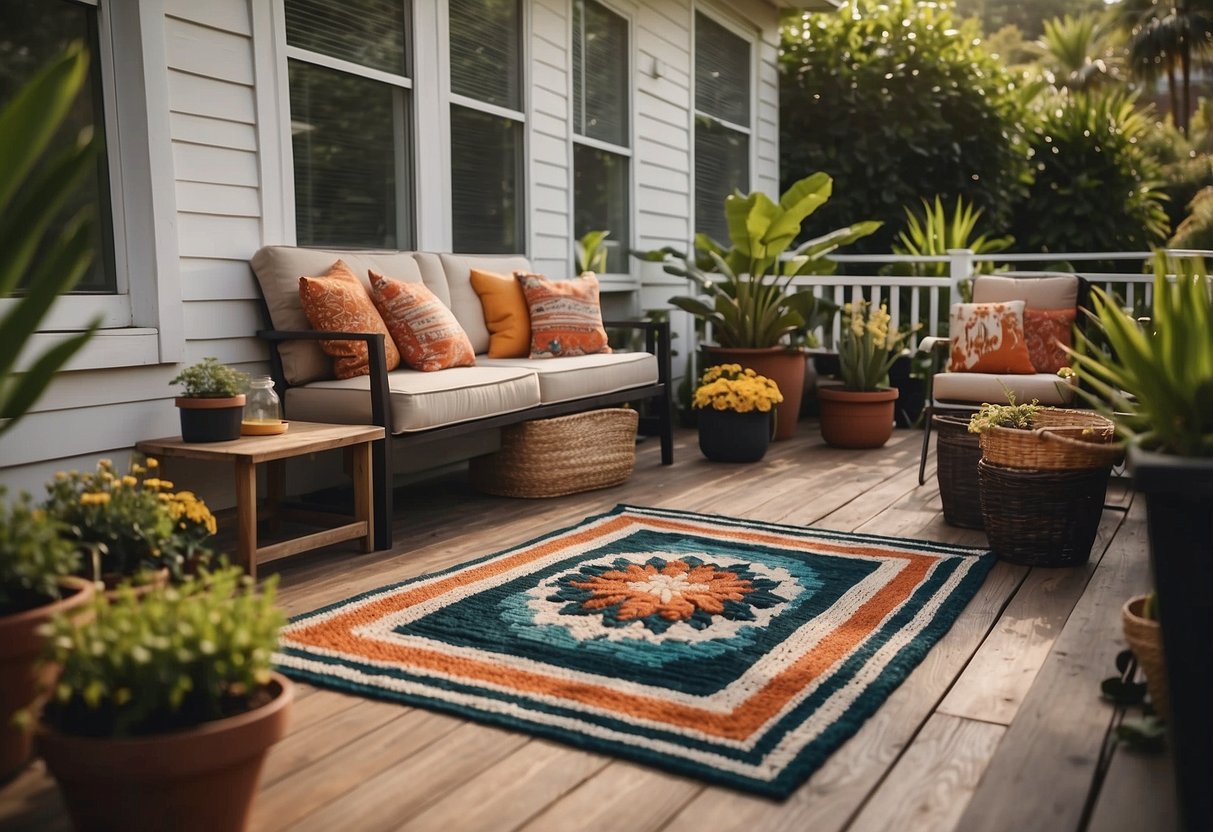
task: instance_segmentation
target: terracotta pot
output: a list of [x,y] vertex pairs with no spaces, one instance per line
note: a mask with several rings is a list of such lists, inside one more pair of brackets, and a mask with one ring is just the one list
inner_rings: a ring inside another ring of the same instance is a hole
[[246,829],[265,756],[271,746],[284,737],[293,696],[292,682],[275,672],[272,684],[277,693],[269,703],[253,710],[177,732],[130,739],[83,737],[60,733],[41,724],[36,737],[39,750],[62,791],[76,830],[174,830],[178,832],[205,832]]
[[761,460],[768,448],[772,431],[772,414],[755,411],[744,413],[728,410],[717,410],[708,408],[697,411],[699,446],[705,457],[715,462],[753,462]]
[[782,347],[760,348],[728,348],[713,346],[705,346],[709,365],[735,363],[752,369],[775,382],[783,397],[783,402],[777,407],[774,440],[790,439],[794,434],[799,417],[806,370],[804,349]]
[[179,410],[182,434],[182,439],[187,442],[207,442],[226,441],[238,439],[241,434],[241,425],[246,398],[245,393],[230,397],[176,397],[175,403]]
[[1166,666],[1163,653],[1161,628],[1158,621],[1144,617],[1142,613],[1147,596],[1140,595],[1129,599],[1122,608],[1122,621],[1125,637],[1145,675],[1150,698],[1159,716],[1165,721],[1170,722],[1171,718],[1170,700],[1166,674]]
[[818,394],[820,405],[820,426],[822,437],[831,446],[852,449],[867,449],[882,447],[891,437],[894,421],[894,407],[899,392],[894,389],[885,389],[869,392],[848,391],[837,387],[819,387]]
[[37,710],[45,697],[41,694],[54,680],[56,673],[54,666],[37,666],[45,640],[37,630],[58,613],[79,610],[91,601],[94,594],[93,584],[80,578],[68,578],[63,581],[74,591],[71,595],[58,601],[16,614],[0,617],[0,783],[12,775],[30,758],[31,733],[14,725],[12,721],[14,713],[27,708]]

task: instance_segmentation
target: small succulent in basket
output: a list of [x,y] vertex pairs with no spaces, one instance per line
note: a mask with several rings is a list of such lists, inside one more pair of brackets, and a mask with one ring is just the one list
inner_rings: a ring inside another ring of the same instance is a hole
[[1008,394],[1009,404],[997,404],[983,403],[978,411],[971,417],[968,428],[970,433],[983,433],[995,427],[1025,430],[1033,429],[1033,420],[1042,407],[1036,398],[1029,403],[1016,404],[1014,394]]
[[216,531],[216,520],[204,502],[190,491],[173,491],[173,483],[158,476],[159,463],[150,457],[142,464],[133,460],[126,474],[119,474],[110,460],[102,458],[93,473],[61,472],[47,485],[48,497],[43,507],[47,515],[63,525],[65,537],[90,556],[85,566],[94,580],[112,583],[132,577],[146,582],[153,574],[166,569],[174,581],[208,563],[213,555],[206,542]]
[[182,386],[182,396],[188,398],[224,398],[237,396],[247,389],[249,378],[247,374],[222,364],[215,357],[209,357],[180,371],[169,383]]
[[693,394],[692,407],[698,409],[729,410],[742,413],[757,411],[770,412],[784,399],[776,383],[768,378],[757,374],[753,369],[743,368],[737,364],[713,365],[705,371],[700,380],[700,384]]

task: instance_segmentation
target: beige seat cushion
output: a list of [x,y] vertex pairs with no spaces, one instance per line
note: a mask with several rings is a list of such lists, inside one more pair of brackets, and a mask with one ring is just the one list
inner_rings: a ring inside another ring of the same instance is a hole
[[[429,373],[406,369],[400,369],[388,374],[391,406],[391,430],[393,434],[418,431],[526,409],[540,403],[540,389],[537,375],[526,368],[476,366],[451,368]],[[286,390],[285,406],[287,419],[350,424],[370,424],[372,419],[368,376],[348,379],[319,381]]]
[[610,393],[655,383],[659,380],[657,360],[654,355],[642,352],[621,352],[541,359],[477,357],[477,366],[526,369],[538,375],[541,401],[545,404]]
[[1039,272],[1018,272],[1011,275],[980,275],[975,278],[973,286],[973,303],[996,303],[1022,299],[1027,309],[1072,309],[1077,306],[1079,283],[1077,275]]
[[1037,399],[1041,404],[1052,405],[1070,404],[1074,397],[1073,386],[1055,374],[999,374],[956,372],[938,373],[934,378],[933,395],[939,402],[988,403],[1006,404],[1008,390],[1014,394],[1016,402],[1022,403]]
[[471,269],[475,268],[508,276],[515,270],[530,271],[531,267],[528,260],[521,256],[491,255],[464,255],[444,253],[437,255],[450,288],[450,307],[456,318],[468,336],[477,354],[488,353],[490,333],[485,322],[485,316],[482,304],[471,283]]

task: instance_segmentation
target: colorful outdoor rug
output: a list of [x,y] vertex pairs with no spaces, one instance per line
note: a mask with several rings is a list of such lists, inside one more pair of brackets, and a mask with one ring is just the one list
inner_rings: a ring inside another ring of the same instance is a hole
[[786,797],[871,715],[948,628],[978,588],[994,559],[990,553],[967,547],[782,525],[672,510],[619,506],[610,512],[486,558],[373,591],[296,618],[284,631],[277,663],[284,673],[309,682],[451,712],[766,795]]

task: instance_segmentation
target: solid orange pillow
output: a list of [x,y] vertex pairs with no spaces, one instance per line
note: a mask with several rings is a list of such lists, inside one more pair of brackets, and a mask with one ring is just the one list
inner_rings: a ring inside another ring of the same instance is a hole
[[1076,318],[1076,309],[1035,309],[1025,308],[1023,317],[1025,338],[1029,352],[1031,361],[1037,372],[1046,373],[1056,373],[1060,368],[1070,366],[1070,357],[1062,347],[1072,347],[1072,326]]
[[515,278],[473,268],[470,272],[471,283],[481,302],[484,312],[485,322],[490,334],[488,357],[493,358],[526,357],[529,353],[531,331],[526,300],[521,287]]
[[[363,332],[384,334],[386,362],[388,372],[399,366],[400,355],[396,345],[361,282],[343,261],[337,260],[322,277],[300,276],[299,281],[300,298],[306,316],[313,329],[331,332]],[[361,341],[335,340],[321,340],[320,344],[325,353],[332,357],[335,377],[343,379],[369,374],[368,345]]]
[[1025,305],[1023,301],[1009,301],[1000,303],[960,303],[952,305],[950,317],[951,360],[948,369],[952,372],[971,372],[1017,374],[1030,374],[1035,372],[1024,337],[1023,318]]
[[587,272],[577,279],[565,281],[551,281],[541,275],[516,271],[514,275],[521,287],[527,303],[531,328],[530,358],[584,355],[612,351],[607,344],[607,334],[603,325],[599,301],[599,285],[594,273]]
[[371,299],[381,315],[400,351],[404,362],[411,368],[428,372],[454,367],[474,365],[474,350],[468,337],[450,310],[424,284],[403,282],[389,278],[371,270],[369,274],[371,282]]

